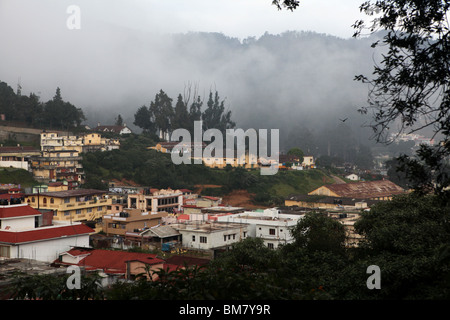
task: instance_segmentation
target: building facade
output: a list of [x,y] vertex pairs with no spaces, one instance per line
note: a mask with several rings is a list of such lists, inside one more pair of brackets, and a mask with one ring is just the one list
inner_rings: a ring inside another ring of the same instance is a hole
[[122,212],[112,214],[108,214],[104,215],[102,220],[103,224],[103,231],[108,235],[125,236],[127,232],[140,232],[147,229],[157,225],[161,224],[162,218],[168,215],[165,211],[156,213],[142,212],[138,209],[129,209],[125,208]]
[[[54,210],[53,219],[57,221],[84,222],[94,222],[100,225],[103,215],[107,214],[107,207],[111,205],[112,200],[105,197],[106,191],[91,189],[76,189],[72,190],[26,194],[25,196],[25,200],[32,208]],[[96,226],[96,231],[100,231],[102,226]]]
[[294,240],[290,232],[291,229],[296,226],[298,222],[304,215],[285,214],[281,213],[276,209],[267,209],[263,211],[250,211],[234,214],[221,216],[217,217],[217,221],[224,223],[237,223],[247,225],[248,237],[261,238],[266,246],[269,248],[274,249],[281,245],[293,242]]
[[129,194],[127,199],[128,203],[128,208],[132,208],[141,210],[143,212],[148,212],[155,213],[164,211],[169,213],[173,213],[180,212],[183,201],[183,192],[178,190],[166,189],[156,189],[146,188],[139,193],[133,194]]
[[40,261],[50,262],[57,258],[60,253],[70,249],[73,246],[89,246],[89,235],[95,231],[82,223],[60,223],[52,221],[52,215],[32,208],[28,204],[19,203],[21,204],[4,205],[0,205],[0,260],[7,259],[20,259],[22,258]]

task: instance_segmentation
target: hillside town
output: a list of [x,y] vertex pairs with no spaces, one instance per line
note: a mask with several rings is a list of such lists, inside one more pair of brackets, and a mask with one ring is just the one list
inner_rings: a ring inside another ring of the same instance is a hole
[[[39,136],[40,149],[22,146],[0,147],[0,163],[3,168],[27,170],[38,183],[25,188],[12,182],[2,184],[0,198],[0,274],[4,275],[19,270],[24,272],[40,270],[44,273],[57,273],[71,265],[82,267],[89,272],[101,272],[103,285],[134,279],[141,268],[176,270],[191,265],[204,266],[222,253],[232,249],[234,245],[248,238],[261,238],[265,247],[272,249],[294,242],[291,231],[308,212],[319,211],[341,223],[345,228],[347,236],[346,246],[357,247],[361,237],[354,232],[353,226],[362,211],[369,211],[371,206],[380,201],[389,201],[394,196],[408,192],[389,180],[362,181],[354,174],[337,179],[335,183],[325,184],[304,194],[290,194],[280,206],[259,208],[231,205],[233,198],[207,195],[188,189],[159,188],[126,184],[119,181],[109,181],[107,190],[82,188],[85,178],[81,155],[91,152],[109,152],[120,149],[120,129],[115,138],[104,138],[95,130],[80,136],[68,135],[51,131],[42,131]],[[280,170],[317,170],[312,156],[281,155],[278,164]],[[225,170],[224,162],[236,167],[241,165],[249,171],[256,168],[245,165],[245,161],[213,158],[204,160],[204,165],[219,170]],[[147,148],[162,153],[170,153],[175,143],[161,142]],[[7,283],[7,277],[0,282]],[[153,276],[150,281],[157,281]],[[36,268],[29,267],[36,264]]]
[[[52,5],[50,1],[0,0],[0,206],[0,300],[25,301],[76,302],[62,311],[86,311],[79,302],[107,302],[109,306],[96,308],[100,317],[118,316],[119,301],[134,302],[128,310],[139,316],[143,310],[172,319],[185,316],[214,318],[261,315],[277,317],[308,313],[306,301],[312,301],[312,314],[321,318],[355,310],[354,306],[339,301],[388,301],[415,315],[422,306],[419,301],[450,301],[450,98],[449,1],[401,1],[397,0],[329,2],[289,0],[255,1],[149,1],[89,1]],[[370,303],[365,310],[386,317],[386,308]],[[40,313],[36,306],[12,311]],[[431,315],[438,303],[422,308]],[[316,301],[334,301],[322,308]],[[413,304],[396,303],[414,299]]]

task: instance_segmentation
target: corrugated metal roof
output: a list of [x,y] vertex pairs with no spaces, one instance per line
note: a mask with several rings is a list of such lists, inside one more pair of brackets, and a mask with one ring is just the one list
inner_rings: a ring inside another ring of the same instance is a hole
[[[366,199],[364,198],[386,197],[405,193],[404,189],[399,186],[388,180],[381,180],[377,181],[370,181],[358,182],[342,184],[335,184],[323,186],[326,188],[335,193],[341,197],[353,198]],[[314,194],[314,190],[313,192],[308,194]]]
[[169,226],[157,226],[159,227],[154,227],[147,230],[143,232],[143,234],[146,233],[148,234],[148,232],[152,233],[158,237],[160,238],[164,238],[168,237],[177,236],[181,234],[176,230],[173,228]]

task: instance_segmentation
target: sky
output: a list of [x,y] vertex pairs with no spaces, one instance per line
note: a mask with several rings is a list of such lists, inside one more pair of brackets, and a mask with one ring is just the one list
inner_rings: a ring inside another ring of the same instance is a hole
[[0,0],[0,22],[1,26],[10,19],[14,19],[24,28],[29,27],[36,23],[36,18],[40,18],[40,23],[45,23],[49,17],[57,19],[62,23],[53,27],[65,27],[64,21],[69,17],[65,10],[71,5],[79,6],[81,14],[81,28],[86,27],[88,22],[99,21],[127,27],[138,30],[166,33],[176,33],[193,31],[218,32],[241,39],[254,36],[258,37],[267,32],[277,34],[288,30],[305,31],[313,31],[343,37],[351,37],[352,33],[351,25],[360,17],[359,8],[362,0],[347,0],[343,1],[327,0],[302,0],[299,8],[293,11],[283,10],[279,11],[269,0],[173,0],[169,1],[161,0],[93,0]]
[[[353,94],[353,68],[362,53],[352,48],[335,48],[331,45],[322,49],[318,43],[312,42],[306,48],[292,47],[288,63],[267,48],[259,51],[255,47],[239,54],[227,47],[215,57],[213,51],[220,49],[208,47],[208,40],[198,39],[182,47],[189,52],[172,52],[177,47],[172,38],[163,35],[196,32],[214,32],[243,41],[251,37],[259,38],[266,33],[277,35],[287,31],[311,31],[350,40],[353,33],[352,24],[362,16],[358,9],[363,0],[302,0],[296,11],[278,10],[270,0],[31,0],[0,0],[0,79],[15,89],[19,81],[24,94],[37,93],[43,102],[53,98],[56,87],[60,87],[63,99],[83,108],[91,121],[109,115],[111,120],[123,109],[128,123],[133,122],[133,114],[138,107],[149,102],[161,88],[175,99],[187,82],[200,83],[201,89],[206,91],[212,86],[216,86],[221,96],[227,98],[227,107],[235,108],[234,115],[248,113],[248,104],[256,94],[266,94],[286,107],[294,108],[291,103],[299,98],[294,95],[302,91],[303,104],[317,109],[318,105],[329,106],[338,95],[346,99],[341,104],[355,105],[365,93],[361,92]],[[67,11],[73,5],[79,9],[79,29],[68,29],[68,23],[73,18],[73,11]],[[295,60],[300,54],[306,57],[301,61]],[[311,83],[311,79],[320,79],[321,82]],[[265,76],[265,82],[256,82]],[[281,68],[285,70],[284,74],[278,73]]]
[[343,1],[327,0],[302,0],[299,8],[295,11],[279,10],[271,4],[271,0],[174,0],[170,1],[154,0],[118,0],[100,1],[79,1],[79,5],[82,11],[101,20],[137,29],[151,30],[161,32],[177,33],[191,31],[218,32],[241,39],[253,36],[258,37],[267,32],[277,34],[288,30],[305,31],[313,31],[343,37],[351,37],[353,31],[351,26],[360,15],[359,10],[360,0],[347,0]]

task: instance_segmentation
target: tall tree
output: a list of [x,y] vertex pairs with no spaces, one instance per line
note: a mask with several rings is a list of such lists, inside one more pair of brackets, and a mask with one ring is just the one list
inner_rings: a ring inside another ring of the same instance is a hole
[[8,120],[15,120],[14,117],[15,112],[14,111],[14,107],[16,100],[16,95],[14,91],[8,84],[4,82],[0,82],[0,114],[4,114],[7,121]]
[[235,123],[231,119],[231,111],[225,111],[224,100],[220,101],[220,98],[217,91],[213,94],[211,90],[209,97],[206,108],[202,114],[203,125],[203,129],[206,130],[212,128],[218,129],[225,134],[225,129],[235,128]]
[[74,105],[69,102],[65,102],[62,98],[60,89],[58,86],[54,98],[45,103],[43,113],[43,124],[51,128],[69,129],[80,125],[82,121],[86,119],[83,112],[80,108],[76,108]]
[[115,124],[115,125],[120,126],[124,125],[123,124],[123,119],[121,115],[119,114],[116,119]]
[[173,118],[172,123],[172,130],[176,129],[181,128],[189,130],[190,128],[190,123],[189,114],[186,103],[183,100],[182,94],[178,94],[177,102],[175,106]]
[[[447,188],[450,184],[450,171],[447,163],[450,152],[450,46],[449,37],[450,28],[447,15],[450,5],[450,1],[434,0],[427,1],[405,0],[386,0],[384,1],[366,1],[360,7],[360,11],[375,18],[368,24],[362,19],[354,24],[356,38],[367,29],[371,32],[383,31],[383,39],[372,44],[373,48],[382,45],[387,48],[381,62],[374,67],[372,79],[360,74],[356,79],[370,86],[368,105],[360,109],[361,113],[373,112],[373,123],[370,125],[377,140],[383,142],[387,140],[389,129],[393,124],[400,124],[400,132],[415,132],[424,128],[432,129],[439,142],[436,146],[422,146],[414,159],[404,155],[399,158],[403,164],[403,169],[415,183],[415,188],[423,192],[433,188],[436,193],[449,196]],[[417,177],[416,172],[429,175],[424,184],[422,176]]]
[[189,130],[192,136],[195,133],[193,132],[194,126],[194,122],[202,120],[202,110],[203,102],[200,97],[201,96],[197,96],[197,100],[194,100],[191,105],[189,109],[189,117],[190,125]]
[[174,111],[172,105],[172,99],[161,89],[159,93],[155,95],[155,99],[150,104],[149,109],[154,118],[156,127],[159,132],[163,135],[171,130],[172,126],[172,120],[174,115]]
[[134,116],[134,120],[133,124],[141,128],[145,132],[154,134],[156,129],[154,122],[154,120],[150,111],[149,108],[144,105],[137,110],[137,111]]

